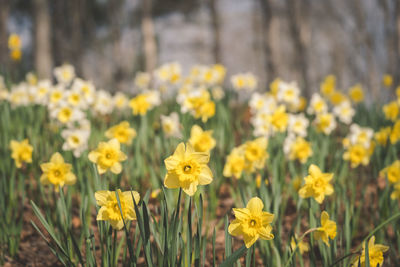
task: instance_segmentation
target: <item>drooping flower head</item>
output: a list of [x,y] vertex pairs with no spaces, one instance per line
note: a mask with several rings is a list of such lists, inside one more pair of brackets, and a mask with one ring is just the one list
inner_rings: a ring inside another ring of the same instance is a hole
[[140,198],[139,192],[133,191],[129,191],[123,192],[118,188],[117,192],[121,207],[121,211],[118,202],[115,191],[99,191],[95,192],[96,203],[100,208],[97,215],[97,220],[103,220],[108,221],[114,229],[119,230],[123,228],[124,224],[121,216],[121,212],[125,221],[132,220],[136,220],[136,215],[134,207],[133,198],[138,206]]
[[325,211],[323,211],[321,215],[321,227],[318,227],[318,228],[314,235],[315,239],[317,240],[321,239],[328,247],[329,245],[329,239],[333,240],[336,236],[336,231],[337,227],[335,222],[331,220],[329,220],[329,214]]
[[120,144],[118,140],[114,138],[107,142],[100,142],[96,150],[91,151],[88,156],[90,161],[96,163],[99,174],[103,174],[108,170],[118,175],[122,170],[122,166],[120,162],[126,160],[126,156],[120,149]]
[[272,226],[269,224],[274,220],[274,215],[270,213],[263,211],[264,204],[260,198],[255,197],[250,200],[245,208],[234,208],[233,211],[236,219],[231,222],[228,228],[229,233],[233,236],[238,236],[242,235],[245,243],[245,247],[249,248],[260,238],[264,240],[270,240],[274,238],[274,235],[270,232],[272,232]]
[[206,185],[211,183],[214,178],[210,169],[207,165],[209,161],[209,153],[205,152],[196,152],[193,147],[189,144],[180,143],[177,147],[173,155],[164,160],[167,171],[164,181],[164,185],[168,188],[182,188],[182,190],[190,196],[193,196],[196,191],[198,185]]
[[41,164],[40,166],[43,172],[42,176],[40,178],[41,183],[45,185],[50,184],[54,185],[54,189],[58,192],[59,186],[63,187],[65,185],[71,185],[75,184],[76,180],[76,176],[72,171],[72,165],[64,162],[64,159],[60,153],[57,152],[52,155],[49,162]]

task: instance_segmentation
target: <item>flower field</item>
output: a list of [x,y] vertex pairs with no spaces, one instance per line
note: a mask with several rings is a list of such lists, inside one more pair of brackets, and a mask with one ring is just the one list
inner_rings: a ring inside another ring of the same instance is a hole
[[[28,73],[22,82],[5,75],[0,79],[0,263],[20,266],[320,266],[400,266],[400,162],[399,158],[400,122],[399,114],[400,88],[396,90],[390,74],[382,78],[382,90],[392,90],[392,102],[365,104],[367,96],[360,84],[356,84],[345,93],[337,88],[335,76],[329,75],[322,79],[319,90],[307,99],[301,95],[301,89],[296,82],[288,82],[278,78],[265,86],[257,83],[257,77],[250,73],[241,73],[228,77],[223,65],[197,65],[185,70],[177,62],[159,66],[153,73],[138,72],[134,78],[132,93],[111,93],[75,75],[74,67],[66,64],[53,69],[54,80],[38,80],[34,73]],[[47,249],[39,252],[53,260],[41,265],[28,265],[22,249],[29,228],[29,235],[38,237],[28,244],[33,251],[39,243]]]

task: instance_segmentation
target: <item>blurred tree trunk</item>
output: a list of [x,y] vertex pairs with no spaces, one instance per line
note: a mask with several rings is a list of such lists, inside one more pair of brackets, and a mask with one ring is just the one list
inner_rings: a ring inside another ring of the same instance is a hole
[[272,16],[272,12],[271,1],[269,0],[260,0],[260,2],[262,10],[262,18],[263,24],[262,22],[263,34],[263,47],[266,59],[266,67],[267,79],[273,80],[276,76],[276,71],[273,59],[272,52],[272,44],[271,46],[272,38],[271,24]]
[[297,69],[301,72],[302,85],[304,88],[304,92],[306,97],[310,97],[310,92],[308,74],[308,64],[306,47],[307,45],[304,36],[305,31],[304,27],[306,26],[304,20],[308,16],[304,13],[308,7],[309,9],[308,3],[303,3],[304,1],[291,0],[287,0],[287,8],[289,24],[289,29],[291,37],[293,41],[295,52],[295,65]]
[[377,71],[376,62],[374,56],[373,42],[367,28],[365,19],[365,15],[363,11],[362,0],[355,0],[349,2],[353,4],[353,9],[355,13],[355,18],[357,26],[356,37],[357,42],[359,47],[365,46],[366,50],[366,58],[368,69],[367,77],[364,77],[369,84],[369,88],[371,88],[372,92],[373,99],[378,99],[380,85],[377,76]]
[[[8,57],[8,44],[7,46],[8,40],[7,27],[7,23],[9,8],[9,0],[0,0],[0,52],[0,64],[2,68],[5,68]],[[0,71],[4,71],[3,69]]]
[[144,55],[145,71],[150,73],[155,69],[157,62],[157,49],[155,37],[154,24],[152,16],[152,0],[142,0],[142,21],[141,26],[142,30],[143,42]]
[[113,88],[113,91],[119,91],[122,89],[123,69],[121,65],[122,57],[121,49],[120,47],[122,22],[121,24],[122,17],[121,16],[122,12],[121,9],[123,4],[123,0],[114,0],[109,2],[109,15],[111,27],[110,34],[112,46],[113,63],[112,84],[109,85]]
[[64,1],[50,1],[53,6],[53,13],[51,17],[52,20],[53,30],[52,32],[53,36],[54,65],[60,65],[64,63],[68,63],[70,58],[68,53],[69,41],[70,40],[66,41],[65,34],[67,31],[66,7]]
[[83,14],[85,14],[85,1],[77,0],[69,0],[69,13],[71,25],[71,33],[70,44],[71,48],[72,62],[75,68],[76,72],[79,76],[82,76],[82,56],[84,51],[84,47],[82,44],[82,30],[83,26],[82,24]]
[[221,63],[222,61],[221,55],[221,51],[220,30],[220,24],[217,7],[217,0],[209,0],[209,7],[211,16],[211,20],[213,37],[213,55],[215,63]]
[[48,1],[46,0],[34,0],[33,3],[34,7],[35,25],[34,48],[35,46],[34,59],[34,65],[37,72],[38,77],[42,79],[51,77],[52,65],[51,40],[51,34],[50,19]]

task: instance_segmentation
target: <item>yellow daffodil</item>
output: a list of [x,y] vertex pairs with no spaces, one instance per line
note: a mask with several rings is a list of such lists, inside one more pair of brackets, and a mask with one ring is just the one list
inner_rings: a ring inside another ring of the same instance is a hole
[[334,190],[333,186],[330,183],[333,177],[333,173],[322,173],[320,169],[316,165],[312,164],[308,169],[309,175],[304,178],[305,182],[303,186],[299,191],[300,197],[305,198],[314,197],[317,202],[321,204],[326,196],[333,194]]
[[396,120],[399,114],[399,104],[396,102],[398,101],[393,101],[389,103],[385,105],[384,105],[382,109],[385,115],[386,119],[393,121],[397,121]]
[[213,176],[211,171],[207,164],[209,160],[209,153],[205,152],[196,152],[193,147],[189,144],[180,143],[177,147],[173,155],[164,160],[167,171],[164,181],[165,188],[182,188],[182,190],[190,196],[193,196],[197,190],[197,185],[206,185],[211,183],[213,179]]
[[136,131],[132,127],[131,129],[128,121],[122,121],[122,122],[112,127],[105,132],[105,136],[108,138],[113,139],[111,138],[116,138],[120,143],[129,145],[136,136]]
[[236,219],[231,222],[228,228],[228,232],[233,236],[238,236],[242,235],[245,243],[245,247],[249,248],[260,238],[264,240],[270,240],[274,238],[274,236],[271,232],[273,227],[269,224],[274,220],[274,215],[270,213],[263,211],[264,204],[260,198],[256,197],[251,198],[246,207],[247,208],[234,208],[233,211]]
[[374,134],[374,137],[377,143],[383,146],[386,146],[388,138],[389,138],[391,132],[391,128],[389,127],[384,127],[386,128],[381,128],[379,131]]
[[279,85],[281,81],[281,79],[279,78],[274,79],[272,82],[271,82],[269,86],[270,88],[271,94],[276,97],[279,90]]
[[391,144],[395,144],[400,138],[400,120],[397,120],[394,124],[391,130],[391,132],[389,137],[390,141]]
[[11,152],[12,152],[11,156],[14,160],[17,168],[21,168],[23,162],[30,163],[32,162],[32,154],[33,148],[29,143],[28,139],[22,140],[24,141],[19,142],[15,140],[11,140],[10,145]]
[[329,245],[329,239],[333,240],[336,236],[336,231],[337,227],[335,222],[331,220],[329,220],[329,214],[325,211],[323,211],[321,215],[321,227],[318,227],[314,234],[314,236],[316,240],[320,240],[321,239],[328,247]]
[[[97,215],[97,220],[103,220],[108,221],[114,229],[118,230],[122,229],[124,225],[123,218],[126,221],[132,220],[136,220],[136,215],[134,207],[133,198],[138,206],[140,198],[139,192],[133,191],[127,191],[123,192],[118,188],[117,192],[120,202],[121,210],[119,206],[115,191],[99,191],[95,192],[96,203],[100,208]],[[123,216],[122,220],[121,212]]]
[[317,131],[322,132],[326,135],[329,135],[336,127],[336,121],[334,115],[331,113],[321,113],[319,114],[318,114],[314,122],[316,126],[317,130]]
[[400,182],[394,185],[394,189],[390,196],[392,200],[400,200]]
[[240,148],[234,148],[228,156],[224,167],[223,174],[226,177],[231,177],[233,176],[238,179],[240,178],[243,170],[244,170],[245,166],[245,162],[244,151],[243,149],[239,147]]
[[63,187],[65,185],[73,185],[76,181],[76,177],[71,170],[72,170],[72,165],[64,162],[64,159],[60,153],[55,152],[50,159],[50,162],[44,163],[40,165],[41,169],[44,172],[40,178],[41,183],[45,185],[50,184],[54,185],[55,191],[59,191],[59,186]]
[[369,164],[370,157],[373,151],[373,146],[371,146],[372,150],[368,149],[364,146],[360,144],[353,144],[355,145],[350,145],[347,150],[343,155],[343,159],[349,161],[350,161],[352,169],[357,167],[361,164],[365,166]]
[[17,50],[11,50],[10,53],[10,58],[14,61],[20,61],[22,57],[22,51],[19,49],[15,49]]
[[307,141],[303,138],[301,137],[297,137],[291,146],[289,157],[290,160],[294,160],[298,159],[303,165],[312,154],[313,152],[311,147],[311,143]]
[[360,84],[357,84],[355,85],[349,89],[349,96],[354,103],[358,103],[363,101],[364,99],[364,95],[362,87]]
[[8,39],[8,48],[11,50],[17,50],[21,49],[21,46],[22,44],[20,36],[17,34],[14,33],[10,35]]
[[194,125],[191,129],[190,137],[189,142],[197,152],[208,152],[214,148],[216,144],[215,140],[212,136],[213,131],[212,130],[204,131],[203,130],[200,126],[196,125]]
[[247,141],[246,143],[242,145],[243,151],[244,149],[245,165],[245,170],[249,172],[254,172],[255,170],[264,168],[266,160],[269,156],[267,152],[268,141],[265,137],[261,137],[251,141]]
[[90,161],[96,163],[99,174],[103,174],[108,170],[118,175],[122,170],[122,166],[120,162],[126,160],[126,156],[120,149],[120,144],[118,140],[114,138],[106,142],[100,142],[96,150],[90,152],[88,156]]
[[382,84],[386,87],[391,87],[393,83],[393,79],[392,75],[388,74],[384,74],[382,78]]
[[380,173],[382,174],[386,174],[389,182],[392,184],[395,184],[400,182],[400,160],[396,160],[389,166],[383,169]]
[[328,96],[332,95],[335,91],[336,87],[336,77],[333,75],[327,75],[324,80],[321,84],[320,87],[320,91],[324,96]]
[[270,122],[274,131],[279,132],[284,132],[286,129],[288,125],[289,120],[289,116],[286,112],[286,109],[284,105],[282,105],[278,107],[269,118],[270,118]]
[[331,94],[329,99],[334,106],[336,106],[347,100],[347,96],[342,93],[338,91],[336,91]]
[[139,114],[144,116],[151,107],[151,103],[148,100],[146,95],[144,94],[140,94],[130,100],[129,104],[132,109],[133,115],[137,115]]
[[[382,266],[384,260],[383,253],[389,250],[389,247],[384,245],[379,244],[375,244],[375,236],[372,236],[368,242],[368,247],[369,263],[371,267],[375,267],[380,266]],[[365,265],[365,244],[363,244],[363,248],[361,256],[356,257],[352,263],[352,267],[358,267],[360,262],[361,266],[362,267],[366,266]]]

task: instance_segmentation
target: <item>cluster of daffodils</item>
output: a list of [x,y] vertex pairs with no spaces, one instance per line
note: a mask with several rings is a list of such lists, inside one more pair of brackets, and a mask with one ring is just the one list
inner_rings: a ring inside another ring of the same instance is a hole
[[20,36],[14,33],[10,35],[8,39],[8,47],[10,51],[10,58],[14,61],[20,61],[22,56],[22,44]]
[[305,107],[305,99],[300,96],[300,90],[295,82],[287,82],[277,79],[270,84],[271,91],[264,94],[257,93],[253,93],[249,102],[250,110],[252,115],[251,122],[254,128],[253,134],[256,136],[270,137],[280,133],[288,133],[284,143],[284,150],[285,154],[289,160],[297,160],[304,164],[312,154],[311,142],[307,141],[308,129],[310,122],[303,111]]
[[185,86],[179,91],[177,98],[177,102],[180,104],[182,113],[189,113],[196,119],[200,118],[204,122],[215,115],[215,102],[211,98],[211,94],[207,88],[203,86],[198,87],[194,87],[191,85]]
[[233,87],[237,92],[248,92],[253,91],[257,88],[258,82],[257,77],[251,73],[240,73],[235,75],[231,76],[230,80]]
[[234,177],[237,179],[241,178],[243,172],[249,173],[253,173],[264,168],[268,155],[267,151],[268,141],[266,137],[260,137],[254,140],[248,141],[238,147],[233,148],[233,149],[227,157],[223,172],[224,177]]
[[370,158],[372,155],[375,147],[375,143],[373,139],[374,135],[373,129],[366,127],[361,127],[355,123],[350,126],[350,131],[347,137],[343,139],[342,143],[346,151],[343,155],[343,159],[349,161],[352,168],[355,168],[361,164],[365,166],[369,164]]

